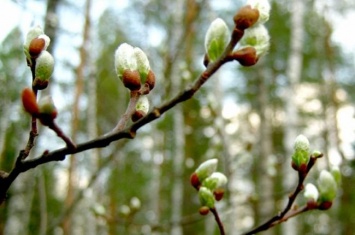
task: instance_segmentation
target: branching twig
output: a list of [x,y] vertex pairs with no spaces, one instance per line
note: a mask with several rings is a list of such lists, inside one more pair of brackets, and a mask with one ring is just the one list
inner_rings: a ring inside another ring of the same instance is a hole
[[267,221],[263,224],[255,228],[250,231],[243,234],[244,235],[251,235],[268,229],[276,225],[286,221],[288,219],[294,216],[309,210],[311,209],[315,209],[317,208],[312,208],[307,206],[299,210],[294,210],[290,211],[292,207],[292,206],[300,192],[302,191],[304,187],[303,183],[312,167],[313,167],[317,159],[323,156],[324,155],[321,155],[316,157],[312,156],[311,157],[306,169],[302,172],[303,171],[298,171],[298,183],[295,189],[292,194],[290,194],[288,198],[288,202],[284,209],[276,215]]

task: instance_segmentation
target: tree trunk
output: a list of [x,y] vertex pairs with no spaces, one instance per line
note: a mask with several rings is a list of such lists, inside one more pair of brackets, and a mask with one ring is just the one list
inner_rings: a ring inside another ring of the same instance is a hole
[[[284,144],[286,152],[285,157],[287,159],[291,159],[294,141],[299,133],[299,122],[298,111],[296,105],[296,88],[300,81],[302,66],[303,55],[302,54],[304,24],[303,26],[304,4],[304,0],[292,0],[291,5],[291,38],[288,62],[287,69],[288,87],[286,87],[285,106],[286,115],[287,119],[285,123],[285,131]],[[285,191],[289,190],[297,179],[297,175],[290,166],[290,161],[286,160],[284,163],[283,170],[284,180],[283,182]],[[283,234],[296,235],[297,233],[297,219],[293,219],[282,225]]]
[[[88,49],[90,25],[90,16],[91,0],[87,0],[85,8],[85,21],[83,31],[83,40],[82,44],[80,48],[80,63],[76,71],[76,76],[74,98],[72,115],[71,132],[73,142],[76,143],[78,129],[80,118],[80,106],[79,108],[80,99],[83,93],[84,85],[84,78],[87,71],[86,67],[88,63],[87,61],[88,55],[87,49]],[[74,195],[74,191],[76,180],[75,172],[76,168],[76,157],[71,155],[70,159],[70,163],[68,171],[68,176],[67,195],[65,201],[65,207],[69,207],[73,206]],[[72,234],[72,217],[70,213],[65,218],[63,222],[63,234],[68,235]]]

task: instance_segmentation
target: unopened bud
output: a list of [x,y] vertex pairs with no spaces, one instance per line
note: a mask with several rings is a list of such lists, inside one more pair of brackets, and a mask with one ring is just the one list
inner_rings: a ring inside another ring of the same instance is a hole
[[30,44],[29,47],[29,53],[32,59],[33,58],[37,58],[44,48],[45,46],[45,40],[42,38],[38,38],[38,37],[34,39],[33,39]]
[[47,87],[49,80],[54,70],[54,60],[52,56],[49,52],[45,51],[42,51],[39,56],[36,60],[35,74],[35,78],[33,86],[35,87],[39,90],[44,89]]
[[27,112],[32,115],[37,116],[39,112],[39,108],[36,99],[36,97],[33,91],[29,88],[25,88],[22,92],[21,99],[22,97],[22,103],[25,110]]
[[227,177],[223,174],[219,172],[213,172],[210,176],[203,180],[203,186],[208,188],[213,191],[214,190],[218,188],[223,187],[227,182]]
[[214,196],[216,201],[220,201],[223,197],[224,196],[224,192],[225,192],[223,188],[217,188],[217,189],[213,191]]
[[241,30],[244,30],[251,27],[252,26],[258,21],[259,17],[259,12],[257,9],[253,9],[250,5],[246,5],[239,9],[239,10],[234,17],[234,22],[237,28]]
[[250,5],[252,9],[254,9],[258,10],[259,14],[259,17],[257,22],[255,23],[260,24],[262,24],[268,21],[270,13],[271,6],[268,0],[248,0],[246,4],[246,5]]
[[318,182],[319,194],[320,192],[319,200],[317,200],[321,203],[326,202],[332,202],[332,200],[336,197],[337,185],[337,184],[334,178],[331,173],[325,170],[322,170],[319,177]]
[[205,187],[200,187],[198,194],[199,196],[200,201],[202,206],[207,206],[209,208],[214,208],[215,200],[214,196],[212,192],[212,191]]
[[310,183],[308,183],[305,187],[304,197],[307,199],[311,200],[316,201],[318,200],[319,194],[318,190],[315,185],[314,185]]
[[239,43],[239,44],[241,48],[248,47],[254,47],[256,51],[257,56],[259,57],[267,53],[268,50],[270,46],[270,37],[268,31],[264,25],[260,24],[259,24],[254,27],[247,29],[244,34]]
[[292,156],[292,167],[296,170],[305,172],[307,169],[307,165],[310,159],[309,146],[309,142],[307,138],[303,135],[299,135],[296,139],[294,145],[294,152]]
[[208,214],[210,210],[210,208],[206,206],[201,206],[203,207],[200,207],[199,211],[200,215],[204,215],[203,216]]
[[152,90],[155,86],[155,80],[156,80],[154,72],[151,70],[149,70],[145,83],[149,86],[150,90]]
[[55,106],[51,97],[50,96],[46,96],[42,98],[41,98],[38,103],[39,109],[39,119],[43,125],[48,125],[52,123],[53,121],[57,116],[57,110]]
[[256,51],[254,47],[249,46],[240,49],[234,52],[233,53],[232,55],[233,59],[237,60],[242,66],[252,66],[256,64],[258,60],[258,57]]
[[216,171],[218,162],[218,159],[214,158],[215,159],[210,159],[202,163],[195,171],[200,182],[201,182],[211,175],[212,173]]
[[137,68],[141,78],[141,82],[144,84],[146,81],[150,70],[150,66],[149,61],[146,55],[139,47],[136,47],[132,50],[134,50],[134,55],[136,60]]
[[213,21],[207,31],[205,38],[205,49],[209,59],[212,62],[216,60],[221,56],[225,49],[230,39],[230,32],[226,24],[221,18],[217,18],[217,19]]

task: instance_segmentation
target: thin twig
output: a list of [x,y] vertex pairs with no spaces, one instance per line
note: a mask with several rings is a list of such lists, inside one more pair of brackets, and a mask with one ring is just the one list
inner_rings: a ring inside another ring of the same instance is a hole
[[222,221],[220,219],[218,212],[216,208],[211,208],[210,210],[213,214],[215,219],[220,231],[220,235],[225,235],[224,227]]

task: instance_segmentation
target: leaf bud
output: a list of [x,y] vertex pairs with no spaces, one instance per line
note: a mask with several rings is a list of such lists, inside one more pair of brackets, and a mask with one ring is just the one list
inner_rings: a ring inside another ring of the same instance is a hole
[[332,174],[329,172],[325,170],[322,170],[318,179],[318,186],[320,195],[318,200],[320,203],[327,202],[332,202],[332,201],[336,196],[337,188],[337,184]]
[[213,191],[214,196],[216,201],[220,201],[223,197],[224,196],[224,192],[225,192],[223,188],[217,188],[217,189]]
[[214,208],[215,200],[214,196],[212,192],[212,191],[205,187],[200,187],[198,194],[199,196],[200,202],[202,206],[207,206],[209,208]]
[[210,176],[203,180],[202,184],[203,186],[208,188],[213,191],[218,188],[220,188],[227,184],[227,178],[223,173],[217,172],[213,172]]
[[224,51],[230,39],[230,33],[229,29],[226,24],[221,18],[217,18],[212,22],[207,31],[205,38],[205,47],[206,53],[208,56],[210,62],[216,61],[222,54]]
[[210,208],[206,206],[201,206],[203,207],[200,207],[199,211],[200,215],[204,215],[203,216],[208,214],[210,210]]
[[136,47],[133,49],[135,58],[136,59],[137,69],[140,75],[142,83],[144,84],[146,81],[150,70],[150,66],[149,61],[146,55],[139,47]]
[[335,180],[338,186],[342,185],[341,184],[341,179],[342,181],[341,177],[342,178],[340,170],[338,166],[332,166],[331,171],[331,173]]
[[318,190],[314,184],[308,183],[305,187],[304,196],[306,199],[316,201],[318,200],[319,194]]
[[35,75],[35,79],[33,85],[36,89],[40,90],[45,89],[48,85],[49,80],[54,70],[54,60],[52,56],[49,52],[45,51],[42,51],[39,56],[36,60]]
[[240,47],[240,48],[249,47],[254,47],[256,51],[257,57],[259,57],[267,53],[268,50],[270,46],[270,37],[268,31],[264,25],[260,24],[259,24],[254,27],[247,29],[244,34],[239,43]]
[[195,171],[190,177],[190,182],[193,187],[198,190],[200,188],[201,184],[201,182],[200,182],[198,177]]
[[25,39],[24,47],[25,53],[27,52],[28,54],[29,50],[29,47],[33,39],[34,39],[43,34],[44,34],[44,33],[41,27],[40,26],[36,26],[36,27],[31,28],[28,32],[26,36],[26,41]]
[[47,126],[50,125],[57,116],[57,110],[55,106],[51,97],[49,96],[45,96],[38,101],[39,111],[39,120],[40,120],[42,124]]
[[125,70],[136,70],[137,66],[136,61],[134,57],[134,51],[132,46],[126,43],[123,43],[116,49],[115,54],[115,66],[117,74],[120,79],[122,79],[122,76]]
[[236,26],[236,28],[241,29],[239,30],[244,30],[251,27],[258,21],[259,17],[259,12],[257,9],[253,9],[250,5],[246,5],[239,9],[239,10],[236,14],[233,19]]
[[34,116],[37,116],[39,113],[39,109],[34,92],[29,88],[25,88],[22,92],[21,96],[22,100],[23,108],[24,106],[25,111]]
[[218,162],[218,159],[214,158],[215,159],[210,159],[206,161],[201,164],[200,165],[195,171],[200,182],[202,182],[214,172],[216,171]]
[[306,171],[307,169],[307,165],[310,159],[309,146],[309,142],[307,138],[303,135],[299,135],[296,139],[294,145],[294,152],[292,156],[292,166],[295,170],[300,171]]
[[250,5],[252,9],[254,9],[258,10],[259,14],[259,17],[256,23],[258,24],[262,24],[269,20],[271,6],[268,0],[248,0],[246,4],[246,5]]

